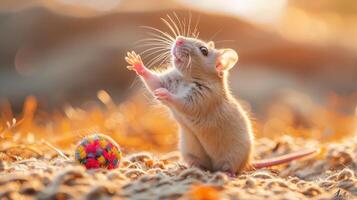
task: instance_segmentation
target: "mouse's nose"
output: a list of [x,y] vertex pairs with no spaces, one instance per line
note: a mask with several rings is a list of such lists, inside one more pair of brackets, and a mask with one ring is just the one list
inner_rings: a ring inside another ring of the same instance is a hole
[[184,38],[179,36],[179,37],[176,38],[176,45],[179,46],[183,46],[184,42]]

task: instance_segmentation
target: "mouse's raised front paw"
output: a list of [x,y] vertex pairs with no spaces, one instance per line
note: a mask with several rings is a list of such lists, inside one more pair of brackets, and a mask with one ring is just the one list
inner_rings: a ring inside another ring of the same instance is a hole
[[137,72],[139,76],[140,75],[144,75],[146,71],[146,70],[143,64],[141,57],[133,51],[132,52],[128,52],[126,57],[125,58],[126,62],[131,65],[127,66],[127,67],[129,70],[133,70]]
[[170,100],[172,96],[170,92],[165,88],[159,88],[155,90],[154,93],[155,98],[159,100]]

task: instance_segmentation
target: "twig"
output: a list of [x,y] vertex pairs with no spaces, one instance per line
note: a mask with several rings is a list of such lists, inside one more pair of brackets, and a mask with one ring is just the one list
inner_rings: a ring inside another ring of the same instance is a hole
[[70,161],[70,158],[69,158],[59,149],[55,147],[51,144],[45,140],[41,141],[44,143],[49,147],[55,151],[61,156],[67,160],[68,161]]

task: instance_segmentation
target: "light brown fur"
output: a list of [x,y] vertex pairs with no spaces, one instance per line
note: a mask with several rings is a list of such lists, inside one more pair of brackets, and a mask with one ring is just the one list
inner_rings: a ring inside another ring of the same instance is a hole
[[139,55],[134,52],[128,53],[126,59],[129,64],[128,68],[135,70],[151,93],[161,102],[169,108],[180,126],[180,140],[179,147],[183,158],[189,165],[198,167],[213,171],[224,171],[233,174],[235,174],[246,168],[258,168],[271,166],[288,162],[292,160],[312,154],[317,151],[311,151],[284,157],[280,159],[263,162],[252,163],[253,147],[253,135],[252,126],[247,114],[233,96],[228,86],[228,71],[235,65],[238,60],[238,55],[233,49],[216,49],[213,42],[204,42],[194,37],[188,37],[178,36],[172,27],[171,27],[176,36],[175,39],[165,33],[159,32],[170,40],[171,68],[164,72],[158,73],[148,70],[143,64]]
[[[250,121],[246,113],[232,95],[228,87],[227,78],[227,71],[234,65],[237,60],[236,53],[232,50],[218,50],[214,48],[213,42],[207,43],[194,38],[190,38],[178,37],[175,44],[172,47],[172,68],[165,72],[160,74],[151,73],[149,77],[141,76],[147,86],[155,95],[155,91],[163,92],[167,92],[176,98],[161,98],[160,100],[169,107],[180,126],[180,150],[185,161],[191,165],[197,166],[214,171],[226,171],[232,173],[239,172],[251,161],[253,136]],[[209,56],[202,55],[198,49],[203,46],[207,47]],[[183,42],[182,46],[177,47],[177,41]],[[151,77],[157,77],[158,81],[149,81],[155,79]],[[160,87],[152,87],[159,82]]]

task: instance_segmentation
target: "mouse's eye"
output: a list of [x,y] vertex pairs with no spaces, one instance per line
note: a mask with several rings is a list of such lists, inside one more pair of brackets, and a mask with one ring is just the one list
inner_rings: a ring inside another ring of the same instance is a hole
[[206,47],[202,46],[198,48],[200,49],[200,50],[203,55],[206,56],[208,55],[208,49]]

